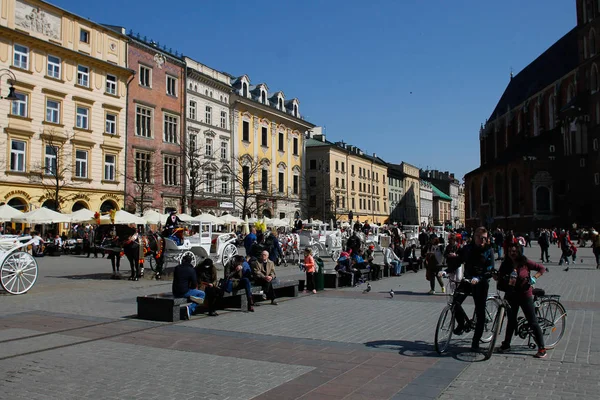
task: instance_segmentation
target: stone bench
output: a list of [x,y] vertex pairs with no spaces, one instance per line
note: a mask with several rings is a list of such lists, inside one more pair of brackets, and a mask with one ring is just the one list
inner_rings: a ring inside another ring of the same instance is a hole
[[170,293],[160,293],[158,294],[139,296],[137,298],[137,304],[138,318],[148,320],[166,322],[176,322],[181,320],[181,313],[186,311],[181,309],[181,306],[189,304],[188,298],[176,298]]
[[[225,292],[221,303],[222,308],[234,308],[247,309],[248,306],[245,288],[241,287],[240,288],[229,293]],[[298,297],[299,289],[298,291],[299,280],[276,280],[276,283],[272,283],[276,298],[285,297]],[[251,289],[253,297],[261,296],[262,286],[251,285]]]

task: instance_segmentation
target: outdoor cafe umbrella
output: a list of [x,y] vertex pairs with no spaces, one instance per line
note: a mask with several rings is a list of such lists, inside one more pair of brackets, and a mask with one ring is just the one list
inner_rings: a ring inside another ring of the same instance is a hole
[[4,222],[11,221],[12,218],[22,216],[24,213],[12,207],[7,204],[3,204],[5,205],[0,206],[0,222]]
[[250,232],[248,218],[249,217],[245,216],[244,222],[242,226],[242,232],[245,236],[246,235]]
[[114,221],[111,220],[110,214],[101,216],[100,221],[100,225],[115,224],[122,224],[126,225],[130,224],[141,225],[145,225],[146,221],[142,218],[127,212],[123,210],[120,210],[115,213]]
[[220,217],[219,217],[221,221],[227,224],[240,224],[244,222],[241,218],[236,217],[230,214],[226,214]]
[[168,216],[160,213],[154,210],[146,210],[143,215],[142,217],[146,222],[148,224],[157,225],[165,222],[166,221]]
[[94,218],[94,214],[95,213],[90,210],[83,208],[70,214],[66,214],[70,217],[70,222],[73,223],[90,222],[88,221]]
[[187,214],[183,213],[179,214],[177,214],[178,218],[183,222],[192,222],[196,221],[195,217],[193,217]]
[[218,225],[223,224],[222,220],[221,220],[217,217],[211,214],[205,213],[204,213],[194,217],[194,222],[199,222],[210,223],[214,225]]
[[13,222],[33,224],[51,224],[56,223],[71,222],[69,215],[60,213],[49,209],[44,207],[43,207],[27,213],[20,213],[22,214],[11,219]]

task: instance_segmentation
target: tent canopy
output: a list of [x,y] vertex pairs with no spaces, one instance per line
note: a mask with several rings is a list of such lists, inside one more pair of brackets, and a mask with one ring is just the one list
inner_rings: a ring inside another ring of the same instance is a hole
[[16,209],[7,204],[3,204],[5,205],[0,206],[0,222],[4,222],[9,221],[14,217],[19,217],[23,215],[24,213]]
[[14,222],[26,223],[31,224],[51,224],[56,223],[71,222],[70,215],[62,214],[58,212],[43,207],[27,213],[23,213],[19,216],[13,217],[11,220]]

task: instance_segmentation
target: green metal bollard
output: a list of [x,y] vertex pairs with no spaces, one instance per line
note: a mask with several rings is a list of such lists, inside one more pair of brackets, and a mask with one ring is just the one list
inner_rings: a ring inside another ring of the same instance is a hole
[[317,291],[321,291],[324,290],[324,263],[322,259],[316,256],[315,260],[317,267],[315,283],[316,289]]

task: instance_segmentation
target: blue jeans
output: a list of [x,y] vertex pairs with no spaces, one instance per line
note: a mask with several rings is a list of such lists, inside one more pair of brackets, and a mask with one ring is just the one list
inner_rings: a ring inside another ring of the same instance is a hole
[[402,273],[402,266],[398,261],[394,260],[390,262],[391,265],[394,269],[396,277]]
[[[205,297],[205,292],[197,289],[190,289],[185,293],[183,297],[188,298],[191,296],[200,298],[204,299]],[[198,305],[196,303],[192,302],[188,307],[189,307],[190,314],[193,314],[195,310]]]
[[502,258],[502,249],[503,251],[502,245],[499,245],[497,249],[497,258]]

